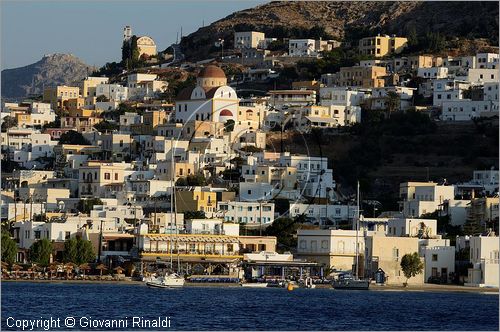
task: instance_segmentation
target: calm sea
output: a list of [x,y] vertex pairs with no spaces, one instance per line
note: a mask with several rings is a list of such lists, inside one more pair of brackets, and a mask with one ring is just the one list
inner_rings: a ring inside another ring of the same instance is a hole
[[336,291],[332,289],[299,289],[289,292],[284,289],[254,289],[234,287],[187,287],[175,290],[150,289],[142,285],[3,282],[1,296],[2,330],[18,330],[13,324],[23,325],[23,320],[30,320],[34,324],[39,324],[35,330],[42,330],[52,317],[51,329],[67,330],[65,323],[69,316],[68,324],[75,324],[73,330],[108,330],[104,324],[113,320],[122,324],[114,330],[140,330],[139,323],[152,324],[159,319],[170,326],[166,328],[148,328],[155,330],[393,330],[499,330],[499,295],[475,293],[387,291]]

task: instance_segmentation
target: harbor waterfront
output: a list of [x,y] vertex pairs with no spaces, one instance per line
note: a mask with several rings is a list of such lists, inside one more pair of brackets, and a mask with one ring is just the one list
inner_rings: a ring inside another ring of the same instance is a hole
[[[74,324],[72,328],[98,330],[106,329],[129,330],[147,329],[162,330],[234,330],[241,329],[270,330],[435,330],[438,325],[440,330],[498,330],[499,324],[498,318],[499,300],[497,293],[478,293],[425,291],[413,292],[396,290],[383,292],[370,290],[366,292],[328,289],[297,289],[290,292],[280,288],[253,289],[240,287],[192,287],[188,285],[181,289],[159,290],[151,289],[141,284],[95,283],[2,282],[2,330],[20,330],[12,324],[23,320],[41,324],[53,323],[48,330],[69,330],[65,323]],[[30,307],[29,313],[15,309]],[[43,324],[34,330],[44,330]],[[469,319],[480,315],[481,319]]]

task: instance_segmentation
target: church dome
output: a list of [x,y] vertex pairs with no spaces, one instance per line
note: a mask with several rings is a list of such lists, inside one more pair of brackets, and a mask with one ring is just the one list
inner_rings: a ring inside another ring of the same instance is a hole
[[226,75],[222,69],[218,67],[213,65],[211,65],[204,67],[200,72],[197,78],[222,78],[226,79]]
[[230,110],[226,109],[224,109],[220,112],[220,116],[223,117],[227,116],[228,117],[232,117],[233,115],[233,114]]

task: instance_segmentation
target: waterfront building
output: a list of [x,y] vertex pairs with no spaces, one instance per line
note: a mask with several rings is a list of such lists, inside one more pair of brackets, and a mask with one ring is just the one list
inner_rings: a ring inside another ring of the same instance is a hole
[[485,287],[499,287],[499,237],[490,231],[490,233],[486,236],[472,236],[469,238],[470,248],[470,262],[473,266],[468,269],[468,282],[464,285],[468,286]]

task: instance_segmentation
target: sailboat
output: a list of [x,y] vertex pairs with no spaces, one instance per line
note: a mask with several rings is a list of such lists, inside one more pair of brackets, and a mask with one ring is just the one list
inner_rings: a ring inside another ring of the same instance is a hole
[[335,289],[360,290],[369,290],[369,280],[359,279],[358,275],[359,267],[358,269],[359,259],[359,244],[358,240],[359,226],[360,212],[359,195],[360,186],[358,180],[357,187],[357,201],[356,224],[356,242],[355,246],[356,248],[355,267],[353,273],[342,273],[333,281],[332,286]]
[[[162,276],[158,276],[145,280],[145,284],[149,287],[154,288],[179,288],[184,286],[185,282],[185,278],[181,276],[176,273],[167,273]],[[171,140],[171,164],[172,184],[172,188],[170,214],[170,239],[169,243],[170,251],[170,270],[173,270],[172,232],[172,219],[173,217],[175,222],[176,236],[178,232],[176,220],[175,197],[175,175],[174,158],[173,141],[173,137]],[[177,271],[180,272],[180,263],[179,256],[177,253]]]

